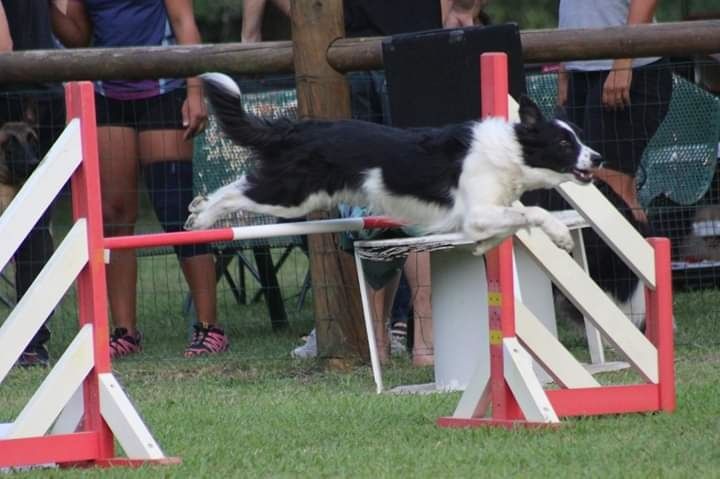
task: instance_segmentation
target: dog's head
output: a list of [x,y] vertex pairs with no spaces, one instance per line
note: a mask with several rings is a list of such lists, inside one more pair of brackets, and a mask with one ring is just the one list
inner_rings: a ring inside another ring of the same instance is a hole
[[40,162],[39,146],[38,137],[34,129],[27,122],[6,122],[0,128],[0,183],[6,185],[17,186],[27,179]]
[[582,143],[571,125],[559,119],[546,119],[539,108],[530,98],[523,96],[520,101],[519,115],[521,120],[515,127],[516,134],[523,151],[523,160],[526,166],[534,170],[541,170],[541,175],[546,186],[551,187],[566,181],[575,181],[579,183],[589,183],[592,179],[592,169],[600,166],[601,156],[595,151]]

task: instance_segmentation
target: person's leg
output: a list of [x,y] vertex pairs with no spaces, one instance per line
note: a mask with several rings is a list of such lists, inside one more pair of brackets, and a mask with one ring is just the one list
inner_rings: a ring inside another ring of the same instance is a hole
[[[53,253],[53,242],[50,229],[51,207],[44,213],[15,253],[15,289],[19,301],[30,287]],[[48,365],[49,357],[45,344],[50,338],[50,330],[44,322],[43,324],[33,337],[18,362],[23,366]]]
[[[143,170],[151,202],[159,221],[166,232],[181,231],[187,215],[187,207],[192,198],[192,161],[171,161],[153,162],[144,165]],[[185,278],[188,284],[196,310],[198,322],[209,326],[217,323],[216,303],[216,279],[214,262],[207,245],[189,245],[175,248]],[[147,133],[141,133],[141,137]]]
[[[187,215],[187,209],[192,197],[192,171],[193,141],[183,139],[181,109],[185,94],[183,90],[176,91],[148,100],[143,112],[139,136],[139,155],[149,181],[154,184],[149,187],[150,195],[154,208],[165,231],[181,231]],[[186,357],[195,356],[225,351],[229,345],[224,332],[217,324],[215,263],[206,245],[178,247],[176,251],[195,306],[198,322],[191,342],[185,352]]]
[[594,173],[595,178],[605,183],[628,204],[635,219],[642,223],[647,224],[648,220],[645,212],[639,202],[637,195],[637,191],[635,181],[635,176],[618,170],[608,166],[597,170]]
[[403,355],[408,352],[409,328],[411,324],[409,320],[412,310],[411,302],[412,298],[410,287],[407,280],[406,274],[402,272],[393,303],[391,314],[390,331],[390,351],[392,356]]
[[372,320],[379,360],[384,363],[389,359],[389,325],[393,303],[400,279],[401,270],[398,269],[384,286],[375,290],[369,282],[370,301],[372,309]]
[[[133,128],[113,126],[98,127],[98,143],[100,160],[102,207],[106,236],[130,235],[134,233],[134,227],[137,219],[138,207],[137,178],[138,178],[137,133]],[[106,269],[110,311],[115,328],[125,330],[128,335],[136,337],[136,296],[137,266],[135,250],[113,250],[110,256],[110,261]]]
[[431,298],[430,258],[428,253],[412,253],[408,257],[404,267],[412,294],[413,316],[414,325],[413,346],[413,365],[433,365],[434,358]]
[[[184,89],[177,89],[146,101],[138,115],[139,143],[139,152],[141,163],[146,169],[160,168],[161,176],[155,178],[161,191],[151,192],[151,198],[156,212],[160,212],[160,220],[165,231],[181,231],[188,213],[187,208],[193,196],[192,179],[193,139],[185,140],[181,112],[186,93]],[[213,325],[217,323],[215,267],[214,262],[207,246],[198,245],[177,249],[182,270],[191,291],[199,322],[206,325]],[[164,169],[156,165],[165,162],[173,162]]]

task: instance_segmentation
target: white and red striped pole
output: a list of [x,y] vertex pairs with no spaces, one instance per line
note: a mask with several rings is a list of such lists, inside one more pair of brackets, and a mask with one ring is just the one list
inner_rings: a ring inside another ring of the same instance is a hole
[[257,239],[261,239],[288,236],[333,233],[371,229],[400,227],[406,225],[399,221],[385,216],[372,216],[368,217],[359,217],[272,224],[169,233],[163,233],[108,237],[104,238],[104,248],[109,249],[130,249],[165,246]]

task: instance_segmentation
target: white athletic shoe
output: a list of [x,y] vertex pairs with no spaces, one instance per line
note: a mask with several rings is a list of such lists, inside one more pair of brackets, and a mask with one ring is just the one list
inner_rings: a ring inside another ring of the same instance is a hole
[[298,359],[306,359],[313,358],[317,357],[318,352],[317,349],[317,345],[316,332],[314,328],[308,335],[305,344],[302,345],[296,348],[291,351],[291,357]]

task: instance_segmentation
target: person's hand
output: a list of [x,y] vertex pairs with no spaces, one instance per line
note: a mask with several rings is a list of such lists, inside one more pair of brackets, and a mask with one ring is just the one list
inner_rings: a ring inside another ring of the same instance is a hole
[[448,12],[444,24],[444,28],[459,28],[474,25],[474,15],[473,10],[464,10],[453,6]]
[[602,100],[603,105],[609,109],[622,109],[630,105],[630,88],[632,81],[632,60],[622,59],[616,60],[613,64],[613,68],[608,75],[603,87]]
[[474,25],[481,6],[486,2],[480,2],[477,0],[448,0],[448,9],[443,24],[443,28],[460,28]]
[[188,84],[188,88],[187,97],[184,102],[182,108],[182,117],[183,125],[186,129],[183,138],[188,140],[203,131],[206,126],[208,115],[202,92],[202,88],[198,82],[194,84]]

